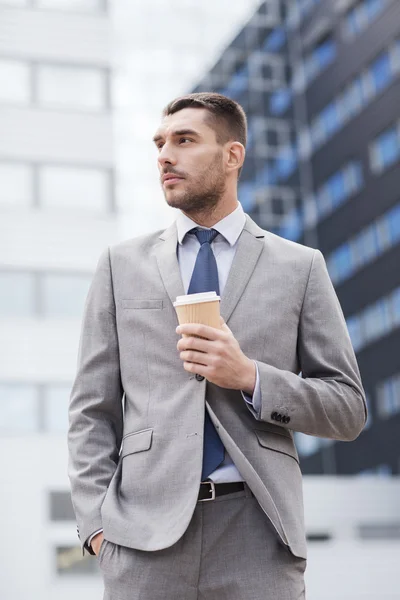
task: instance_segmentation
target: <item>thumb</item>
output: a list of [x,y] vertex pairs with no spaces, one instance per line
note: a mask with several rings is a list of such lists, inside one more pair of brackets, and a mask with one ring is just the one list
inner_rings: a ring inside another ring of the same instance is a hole
[[227,325],[224,320],[222,316],[220,316],[220,323],[221,329],[226,331],[230,331],[229,327]]

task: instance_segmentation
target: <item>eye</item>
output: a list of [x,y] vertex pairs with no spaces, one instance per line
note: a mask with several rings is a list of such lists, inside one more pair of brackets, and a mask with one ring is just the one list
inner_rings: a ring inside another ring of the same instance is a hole
[[161,150],[161,149],[163,145],[163,143],[159,143],[158,145],[157,143],[157,149],[160,150]]
[[188,138],[180,138],[179,143],[183,142],[181,141],[186,141],[191,142],[192,140]]

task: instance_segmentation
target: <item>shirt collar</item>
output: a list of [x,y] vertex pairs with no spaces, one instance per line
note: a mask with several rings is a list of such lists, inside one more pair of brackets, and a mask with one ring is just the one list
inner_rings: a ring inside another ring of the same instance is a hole
[[[212,228],[218,231],[228,242],[232,246],[236,243],[244,227],[247,218],[239,201],[237,208],[231,213],[214,225]],[[186,234],[192,229],[200,226],[195,222],[183,213],[180,210],[176,220],[178,239],[179,244],[182,244]]]

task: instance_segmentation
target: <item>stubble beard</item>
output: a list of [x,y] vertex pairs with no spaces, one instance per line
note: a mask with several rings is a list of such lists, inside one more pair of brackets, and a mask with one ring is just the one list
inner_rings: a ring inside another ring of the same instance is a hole
[[187,185],[186,189],[168,197],[164,190],[164,196],[169,206],[179,209],[188,215],[195,214],[207,214],[212,213],[217,206],[225,191],[225,176],[222,169],[221,158],[222,152],[214,160],[211,165]]

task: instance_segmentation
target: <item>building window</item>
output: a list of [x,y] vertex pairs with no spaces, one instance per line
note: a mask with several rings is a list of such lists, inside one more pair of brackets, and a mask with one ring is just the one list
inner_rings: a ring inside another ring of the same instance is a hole
[[269,106],[272,115],[281,115],[286,112],[290,106],[292,101],[292,91],[288,88],[282,88],[277,90],[271,94]]
[[49,512],[50,520],[55,522],[62,521],[75,521],[75,514],[74,512],[70,493],[65,491],[50,491],[49,494]]
[[18,60],[12,60],[1,58],[0,61],[0,102],[10,103],[14,105],[28,105],[31,101],[31,79],[30,68],[28,64]]
[[71,390],[71,385],[63,384],[46,384],[44,387],[44,428],[46,432],[57,433],[65,433],[68,429],[68,409]]
[[365,70],[362,74],[350,81],[343,91],[318,113],[312,121],[309,128],[304,128],[302,135],[308,132],[311,140],[311,147],[308,152],[304,154],[304,158],[308,158],[310,154],[336,134],[351,119],[356,115],[391,84],[400,71],[400,61],[398,45],[398,41],[380,54]]
[[71,576],[75,577],[78,575],[93,575],[98,573],[98,566],[97,561],[93,560],[89,555],[82,556],[82,552],[80,546],[57,546],[55,549],[55,555],[56,571],[59,576]]
[[327,37],[316,45],[310,53],[305,56],[304,61],[304,71],[306,83],[309,83],[331,64],[333,63],[336,58],[337,52],[337,47],[333,37]]
[[44,273],[41,276],[42,304],[42,314],[48,318],[76,318],[81,316],[90,285],[91,278],[84,274],[80,275]]
[[364,184],[362,166],[359,161],[351,161],[345,165],[338,171],[331,175],[327,181],[319,187],[314,197],[317,209],[318,219],[321,219],[334,211],[353,196],[360,191]]
[[103,169],[66,166],[41,166],[39,170],[39,197],[40,205],[46,208],[62,208],[82,210],[89,210],[95,212],[104,213],[110,208],[111,186],[110,173]]
[[33,170],[30,165],[21,163],[5,162],[0,163],[0,205],[14,207],[29,206],[33,204]]
[[375,139],[371,145],[370,152],[371,169],[377,174],[380,174],[390,167],[400,159],[400,124],[395,124],[383,132]]
[[334,284],[340,283],[352,275],[396,244],[400,242],[400,203],[393,208],[344,244],[335,250],[328,256],[327,261],[328,269],[332,280]]
[[284,45],[286,41],[286,33],[283,27],[277,27],[271,32],[265,40],[262,48],[264,51],[274,53],[279,52]]
[[377,412],[379,417],[384,419],[400,412],[400,374],[397,374],[381,382],[377,387]]
[[361,0],[348,11],[345,17],[345,22],[344,29],[346,37],[352,39],[364,31],[379,15],[384,9],[388,3],[388,0]]
[[13,272],[4,271],[0,273],[0,287],[1,291],[0,298],[0,318],[13,317],[33,317],[37,309],[36,298],[35,278],[33,273]]
[[0,424],[0,433],[19,435],[32,433],[38,431],[39,427],[39,405],[38,390],[37,386],[28,384],[0,383],[0,409],[1,413]]
[[36,73],[37,81],[37,97],[40,104],[46,107],[64,109],[75,109],[94,112],[104,111],[108,108],[106,71],[100,68],[76,67],[65,65],[38,65]]
[[398,315],[400,300],[400,288],[396,288],[387,296],[368,306],[358,314],[350,316],[347,320],[347,325],[352,342],[355,351],[359,351],[366,346],[371,343],[386,335],[400,325],[400,319]]

